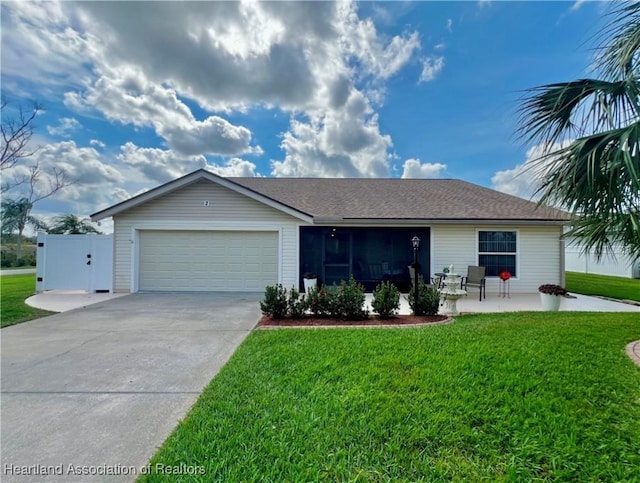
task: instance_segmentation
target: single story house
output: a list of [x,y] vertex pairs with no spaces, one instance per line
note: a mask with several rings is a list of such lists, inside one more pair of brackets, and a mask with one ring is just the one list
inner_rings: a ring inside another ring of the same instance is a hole
[[332,284],[352,275],[370,290],[382,280],[391,280],[406,290],[410,283],[408,267],[413,261],[412,237],[420,237],[419,258],[421,275],[428,278],[453,263],[456,272],[464,276],[468,265],[481,265],[487,268],[487,292],[498,291],[500,271],[511,272],[511,292],[535,292],[542,283],[564,283],[564,247],[561,238],[563,226],[570,218],[567,213],[460,180],[446,179],[225,178],[202,169],[189,174],[91,215],[93,221],[114,217],[114,287],[116,292],[161,291],[263,291],[265,286],[279,282],[288,287],[302,287],[305,272],[316,273],[321,283]]

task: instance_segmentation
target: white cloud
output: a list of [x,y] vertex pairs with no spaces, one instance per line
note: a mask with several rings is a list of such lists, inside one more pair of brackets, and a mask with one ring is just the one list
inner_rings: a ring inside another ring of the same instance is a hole
[[[274,174],[301,173],[320,175],[335,173],[364,176],[388,176],[388,149],[393,145],[389,136],[380,131],[375,108],[384,101],[384,83],[406,66],[421,48],[418,32],[408,30],[399,35],[387,37],[379,33],[372,19],[360,18],[356,2],[162,2],[142,3],[120,2],[52,2],[22,5],[9,1],[2,8],[8,19],[3,37],[3,77],[7,73],[7,84],[19,78],[50,86],[72,86],[65,94],[65,104],[80,114],[104,116],[109,121],[141,128],[151,128],[168,148],[149,152],[133,143],[127,143],[117,159],[157,180],[182,171],[183,165],[203,165],[202,155],[238,156],[263,153],[253,132],[230,115],[250,113],[252,109],[277,108],[291,116],[289,131],[282,133],[284,159],[274,161]],[[420,80],[432,79],[443,66],[443,59],[434,56]],[[151,153],[160,157],[155,162],[148,157]],[[306,153],[314,156],[307,160],[301,156]]]
[[[28,173],[29,166],[37,163],[41,171],[40,178],[35,188],[37,193],[47,192],[52,181],[52,169],[55,168],[65,173],[65,179],[71,183],[64,187],[51,197],[36,204],[35,209],[36,214],[50,212],[55,214],[68,213],[88,213],[93,212],[96,206],[111,203],[112,199],[110,193],[113,188],[120,186],[125,182],[125,178],[120,171],[101,156],[94,148],[77,146],[73,140],[43,145],[30,159],[32,163],[19,165],[7,171],[6,176],[22,176]],[[13,191],[12,195],[18,196],[24,193],[25,185]]]
[[585,0],[576,0],[572,5],[570,9],[572,11],[577,11],[585,2]]
[[353,91],[343,111],[331,111],[308,122],[292,120],[289,131],[284,134],[281,147],[287,153],[284,161],[274,161],[272,172],[273,176],[372,177],[388,177],[388,148],[392,146],[391,138],[380,133],[377,115],[373,113],[365,97],[357,91]]
[[187,156],[182,156],[170,150],[165,150],[157,148],[146,148],[140,147],[131,142],[127,142],[125,145],[121,146],[121,152],[117,155],[117,159],[126,165],[133,168],[147,179],[157,183],[164,183],[170,180],[181,176],[187,173],[207,166],[207,162],[205,157],[201,155]]
[[403,165],[403,169],[402,178],[432,178],[440,176],[441,172],[447,168],[447,165],[439,163],[421,163],[419,159],[410,158],[405,161]]
[[124,179],[119,170],[104,162],[99,153],[92,147],[78,147],[74,141],[65,141],[41,146],[27,162],[5,171],[4,175],[8,177],[26,175],[31,166],[38,165],[43,174],[38,189],[44,192],[49,182],[49,177],[45,174],[53,168],[60,170],[65,174],[65,178],[74,185],[81,185],[93,188],[105,182],[122,183]]
[[351,3],[339,4],[338,8],[342,18],[335,24],[342,36],[346,53],[352,56],[360,61],[368,74],[377,76],[383,79],[387,79],[393,75],[408,62],[414,52],[420,48],[420,40],[417,32],[405,33],[400,36],[395,36],[385,46],[379,37],[375,25],[371,19],[358,19],[356,6]]
[[227,155],[242,153],[254,153],[261,154],[263,150],[258,146],[254,148],[250,146],[251,132],[245,127],[233,125],[224,119],[217,116],[210,116],[204,122],[194,121],[186,125],[161,126],[159,130],[167,141],[169,147],[178,153],[184,155],[210,154]]
[[493,189],[527,199],[532,199],[536,198],[535,194],[539,186],[539,182],[542,176],[546,173],[549,166],[553,161],[554,157],[548,157],[541,161],[540,160],[544,153],[555,151],[570,144],[573,140],[566,140],[562,144],[556,143],[549,148],[544,145],[537,145],[530,148],[527,152],[525,161],[511,169],[498,171],[492,176],[491,180]]
[[[138,179],[150,180],[154,183],[161,184],[184,175],[195,170],[203,168],[222,176],[237,176],[245,177],[258,176],[255,164],[239,158],[231,158],[223,164],[209,164],[204,156],[196,155],[186,157],[172,151],[155,148],[145,148],[137,146],[131,141],[120,147],[120,153],[115,157],[133,171]],[[123,188],[114,188],[110,194],[114,202],[118,202],[131,196]]]
[[132,124],[138,127],[153,127],[158,135],[165,139],[168,146],[177,153],[187,156],[203,154],[230,155],[244,153],[261,153],[259,146],[251,147],[251,132],[245,127],[233,125],[221,117],[211,116],[202,121],[196,120],[191,111],[178,97],[176,90],[151,83],[139,69],[132,68],[113,73],[112,77],[103,76],[87,88],[84,93],[67,93],[65,102],[70,107],[83,111],[97,109],[109,119],[125,124]]
[[116,203],[124,201],[132,197],[132,195],[126,190],[120,187],[114,187],[110,193],[111,198],[112,198],[114,203]]
[[57,2],[5,2],[2,6],[2,61],[3,89],[21,89],[17,86],[22,82],[37,84],[39,97],[53,87],[68,86],[79,86],[90,73],[88,62],[91,56],[88,41],[90,35],[82,33],[68,26],[74,21],[64,4]]
[[238,158],[231,158],[223,165],[207,165],[206,169],[220,176],[229,177],[252,177],[259,176],[256,170],[256,165],[248,161]]
[[102,142],[96,139],[91,139],[90,141],[90,145],[95,146],[99,148],[103,149],[106,147],[105,143]]
[[59,124],[56,126],[47,126],[47,132],[52,136],[66,137],[65,138],[71,137],[72,133],[77,130],[81,128],[81,124],[77,119],[64,117],[59,119]]
[[444,56],[430,56],[423,59],[423,68],[419,79],[419,83],[433,81],[443,68],[444,66]]
[[35,155],[36,159],[42,167],[56,167],[62,170],[72,180],[74,184],[86,186],[96,186],[105,182],[122,183],[124,179],[120,172],[112,166],[103,162],[100,155],[93,147],[78,147],[74,141],[66,141],[44,146]]
[[517,165],[512,169],[498,171],[491,177],[492,189],[527,199],[532,199],[538,185],[532,176],[525,175],[530,167],[529,162]]
[[448,18],[447,21],[446,27],[449,32],[452,33],[452,25],[453,23],[451,18]]

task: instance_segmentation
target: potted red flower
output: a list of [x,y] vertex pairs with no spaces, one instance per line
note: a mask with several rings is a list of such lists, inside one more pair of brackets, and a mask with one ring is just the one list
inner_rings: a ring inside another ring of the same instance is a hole
[[567,293],[566,289],[558,285],[552,284],[544,284],[537,287],[540,294],[541,300],[542,305],[544,310],[551,311],[558,311],[560,306],[561,301],[561,297],[564,297]]

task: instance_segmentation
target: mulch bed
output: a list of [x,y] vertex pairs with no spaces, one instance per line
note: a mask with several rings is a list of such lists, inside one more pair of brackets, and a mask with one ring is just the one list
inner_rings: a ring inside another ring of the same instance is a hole
[[338,319],[318,318],[310,315],[300,319],[273,319],[267,316],[263,316],[258,323],[258,327],[317,327],[372,326],[393,326],[404,325],[409,326],[413,325],[440,324],[451,321],[450,317],[445,315],[426,316],[398,315],[394,318],[383,320],[375,316],[370,316],[368,319],[356,321],[347,321]]

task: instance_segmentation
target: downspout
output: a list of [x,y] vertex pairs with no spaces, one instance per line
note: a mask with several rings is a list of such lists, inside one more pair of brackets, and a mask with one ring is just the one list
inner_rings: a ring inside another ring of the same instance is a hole
[[560,278],[559,276],[560,281],[559,286],[565,287],[566,282],[565,259],[565,242],[562,238],[559,240],[560,254]]

